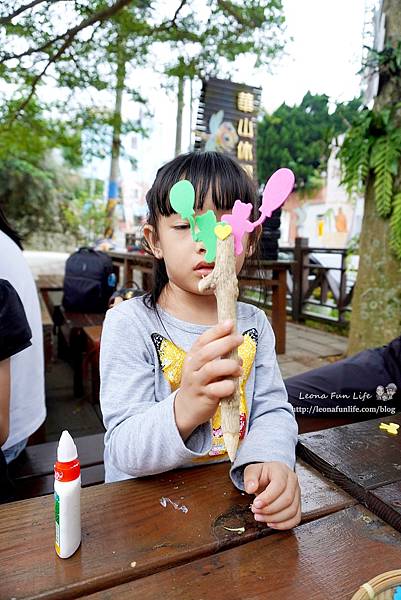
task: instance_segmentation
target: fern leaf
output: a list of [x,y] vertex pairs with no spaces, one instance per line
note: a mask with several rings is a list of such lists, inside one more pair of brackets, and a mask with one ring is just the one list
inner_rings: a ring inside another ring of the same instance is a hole
[[390,247],[396,256],[397,258],[401,260],[401,192],[396,194],[393,200],[393,210],[392,215],[390,221]]
[[368,132],[372,118],[372,113],[365,112],[360,115],[359,122],[351,127],[346,134],[342,147],[338,155],[341,163],[342,176],[342,182],[345,186],[348,193],[351,194],[355,192],[359,193],[363,192],[369,168],[369,161],[372,143],[372,138],[368,137]]
[[375,178],[374,185],[376,208],[379,215],[384,218],[390,215],[392,207],[393,185],[393,176],[397,173],[398,167],[398,161],[401,150],[394,141],[392,135],[388,135],[376,139],[372,148],[370,164],[374,171]]

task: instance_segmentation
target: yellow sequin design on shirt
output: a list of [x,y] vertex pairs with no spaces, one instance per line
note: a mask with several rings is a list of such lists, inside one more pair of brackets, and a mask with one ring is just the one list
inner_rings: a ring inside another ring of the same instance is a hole
[[[174,392],[180,385],[184,360],[186,355],[185,351],[166,338],[159,334],[154,333],[151,337],[156,348],[160,365],[164,375],[171,387]],[[243,361],[243,374],[239,380],[240,388],[240,441],[244,437],[246,429],[246,424],[248,412],[245,392],[246,384],[250,374],[252,366],[256,353],[258,338],[257,329],[253,328],[243,332],[244,341],[238,349],[238,353]],[[221,411],[220,405],[212,419],[212,428],[213,434],[212,447],[209,453],[210,456],[224,455],[226,450],[221,429]]]

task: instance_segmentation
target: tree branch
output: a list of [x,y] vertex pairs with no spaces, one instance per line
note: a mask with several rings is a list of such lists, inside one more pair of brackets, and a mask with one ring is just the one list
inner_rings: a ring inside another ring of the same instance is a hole
[[41,46],[40,47],[32,48],[19,54],[11,54],[3,56],[0,61],[0,64],[12,59],[19,59],[25,56],[27,56],[46,50],[58,41],[66,38],[71,41],[65,46],[68,47],[76,35],[82,30],[92,25],[97,22],[102,22],[116,13],[126,6],[131,4],[132,0],[117,0],[115,3],[101,11],[95,13],[81,21],[78,25],[53,38]]
[[10,122],[11,124],[27,106],[34,95],[37,87],[40,81],[47,71],[49,67],[59,59],[65,51],[72,43],[77,33],[82,29],[91,25],[96,22],[101,22],[131,2],[133,0],[118,0],[115,4],[100,12],[95,14],[81,22],[81,23],[64,34],[68,36],[55,54],[50,57],[42,71],[36,75],[32,82],[30,91],[28,95],[15,112]]
[[[49,41],[41,47],[35,49],[31,49],[19,55],[11,55],[0,60],[0,64],[12,58],[19,58],[45,50],[56,42],[65,39],[59,48],[53,55],[49,57],[43,69],[36,75],[32,81],[30,91],[28,95],[21,103],[14,113],[10,121],[10,125],[14,122],[29,103],[34,95],[37,87],[40,81],[46,73],[49,67],[57,61],[69,47],[73,42],[77,34],[82,30],[96,23],[99,24],[128,5],[131,4],[132,0],[117,0],[116,2],[102,11],[97,12],[83,20],[77,25]],[[187,0],[181,0],[180,4],[175,13],[172,19],[162,24],[158,27],[151,29],[154,31],[161,31],[169,29],[171,27],[176,27],[176,20],[180,11],[187,2]]]
[[29,4],[23,5],[17,9],[12,13],[0,18],[0,25],[6,25],[11,23],[12,19],[18,16],[29,9],[33,8],[39,4],[46,2],[55,3],[63,0],[32,0]]
[[175,26],[176,24],[176,20],[179,14],[183,7],[187,4],[187,0],[181,0],[181,2],[175,13],[173,17],[169,23],[172,25],[170,26]]

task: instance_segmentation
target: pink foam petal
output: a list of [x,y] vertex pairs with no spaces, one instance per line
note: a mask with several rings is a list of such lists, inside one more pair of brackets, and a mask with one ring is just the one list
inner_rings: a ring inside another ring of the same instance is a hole
[[259,208],[262,214],[270,217],[273,211],[282,205],[289,195],[294,187],[295,179],[294,173],[289,168],[281,168],[274,173],[267,182],[263,192],[262,201],[262,206]]

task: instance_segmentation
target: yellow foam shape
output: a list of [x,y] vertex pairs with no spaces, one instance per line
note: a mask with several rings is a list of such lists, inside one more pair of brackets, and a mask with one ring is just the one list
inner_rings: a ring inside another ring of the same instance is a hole
[[214,231],[217,237],[221,240],[223,240],[227,238],[232,232],[232,227],[228,224],[223,223],[219,223],[214,229]]
[[397,435],[398,434],[398,430],[400,426],[399,424],[391,423],[387,424],[385,423],[381,423],[379,426],[380,429],[387,432],[388,433],[393,435]]

